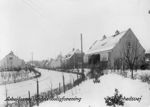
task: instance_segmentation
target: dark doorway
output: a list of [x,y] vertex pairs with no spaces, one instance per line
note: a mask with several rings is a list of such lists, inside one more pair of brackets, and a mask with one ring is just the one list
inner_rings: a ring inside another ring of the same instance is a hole
[[98,54],[94,55],[91,55],[88,62],[89,62],[89,65],[94,64],[94,65],[100,62],[100,55]]

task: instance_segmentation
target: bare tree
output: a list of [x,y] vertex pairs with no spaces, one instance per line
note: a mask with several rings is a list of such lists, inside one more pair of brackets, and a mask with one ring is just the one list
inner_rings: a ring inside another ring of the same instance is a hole
[[123,49],[121,53],[122,53],[122,59],[124,62],[127,68],[129,68],[131,73],[131,77],[133,80],[133,73],[134,69],[137,69],[137,65],[140,63],[137,63],[141,61],[141,56],[143,55],[141,51],[140,50],[140,43],[139,45],[137,41],[134,41],[130,42],[132,41],[127,41],[123,47]]

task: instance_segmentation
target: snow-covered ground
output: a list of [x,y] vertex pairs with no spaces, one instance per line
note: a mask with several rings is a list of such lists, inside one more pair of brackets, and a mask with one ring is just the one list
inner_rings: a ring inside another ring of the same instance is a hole
[[28,71],[22,70],[21,71],[17,72],[19,71],[6,71],[0,72],[0,84],[9,83],[13,83],[15,79],[15,81],[23,81],[24,80],[32,77],[36,75],[35,74],[34,72],[30,72],[28,69]]
[[[140,79],[140,76],[146,75],[150,76],[150,70],[139,70],[135,71],[135,69],[133,73],[135,79]],[[113,71],[115,70],[105,70],[104,72],[105,74],[112,73],[120,74],[121,73],[120,69],[119,71],[117,70]],[[131,74],[130,70],[126,70],[121,72],[125,72],[128,78],[131,78]]]
[[[134,77],[138,79],[140,79],[140,76],[145,75],[146,75],[150,76],[150,70],[137,70],[137,72],[134,72]],[[130,76],[132,74],[130,73],[127,75]],[[128,72],[129,72],[129,71],[128,70]]]
[[[67,73],[58,72],[54,71],[40,69],[36,69],[40,72],[41,72],[41,76],[42,77],[38,78],[39,82],[39,93],[44,92],[48,90],[50,90],[51,84],[52,82],[52,87],[53,89],[58,87],[60,82],[62,86],[63,82],[62,76],[63,74],[65,78],[65,82],[66,84],[70,82],[71,80],[72,82],[74,77],[74,81],[77,77],[75,74]],[[27,98],[28,96],[28,91],[30,91],[31,95],[32,97],[32,95],[36,94],[36,79],[31,79],[33,80],[29,80],[17,83],[11,84],[6,85],[7,91],[7,96],[13,97],[15,98],[19,97],[19,96],[23,98]],[[3,100],[5,100],[5,87],[6,86],[2,85],[0,87],[0,107],[3,105],[1,104],[7,103]]]
[[61,102],[57,101],[51,101],[51,100],[41,103],[39,107],[107,107],[105,103],[105,102],[104,98],[108,96],[113,96],[115,88],[116,88],[120,91],[118,92],[127,98],[134,97],[142,98],[140,102],[136,101],[125,101],[124,107],[150,107],[150,85],[146,83],[144,83],[137,79],[138,80],[133,80],[129,78],[125,78],[117,74],[111,73],[110,73],[100,77],[100,81],[102,82],[94,84],[92,79],[88,80],[68,91],[64,94],[62,94],[58,97],[61,98],[63,97],[68,98],[76,98],[74,97],[82,98],[80,102],[76,101],[65,101]]

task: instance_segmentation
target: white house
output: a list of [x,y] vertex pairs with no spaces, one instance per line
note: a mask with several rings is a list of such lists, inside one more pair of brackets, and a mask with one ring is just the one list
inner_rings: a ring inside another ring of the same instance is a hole
[[84,54],[85,53],[80,53],[82,52],[78,49],[74,49],[73,47],[72,51],[71,51],[66,55],[65,56],[63,60],[64,66],[66,66],[68,68],[72,68],[75,67],[73,68],[80,67],[81,67],[82,62],[82,58]]
[[[101,40],[96,40],[91,46],[86,53],[84,60],[85,59],[86,59],[85,62],[91,63],[91,60],[94,59],[95,63],[102,61],[107,61],[109,66],[112,68],[114,67],[115,60],[123,57],[123,53],[126,51],[126,47],[131,47],[135,49],[136,47],[136,53],[134,50],[133,55],[137,54],[136,55],[138,56],[139,62],[143,59],[145,54],[145,50],[141,45],[139,41],[136,37],[134,33],[133,33],[131,29],[128,29],[128,30],[121,32],[120,32],[117,30],[114,35],[107,37],[106,38],[105,34]],[[98,61],[95,61],[96,60]]]
[[51,59],[50,63],[49,64],[50,67],[53,68],[57,68],[61,67],[63,58],[64,57],[60,54],[61,55],[58,55],[56,59]]
[[25,67],[25,61],[19,58],[15,55],[14,54],[11,50],[11,52],[3,58],[0,62],[0,68],[7,68],[8,69],[20,67]]

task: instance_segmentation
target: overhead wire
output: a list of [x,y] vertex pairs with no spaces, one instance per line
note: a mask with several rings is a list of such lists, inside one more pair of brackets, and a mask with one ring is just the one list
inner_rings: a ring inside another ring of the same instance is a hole
[[37,7],[33,2],[34,1],[28,0],[22,0],[24,3],[25,4],[29,7],[36,13],[40,16],[43,17],[43,16],[40,11]]

